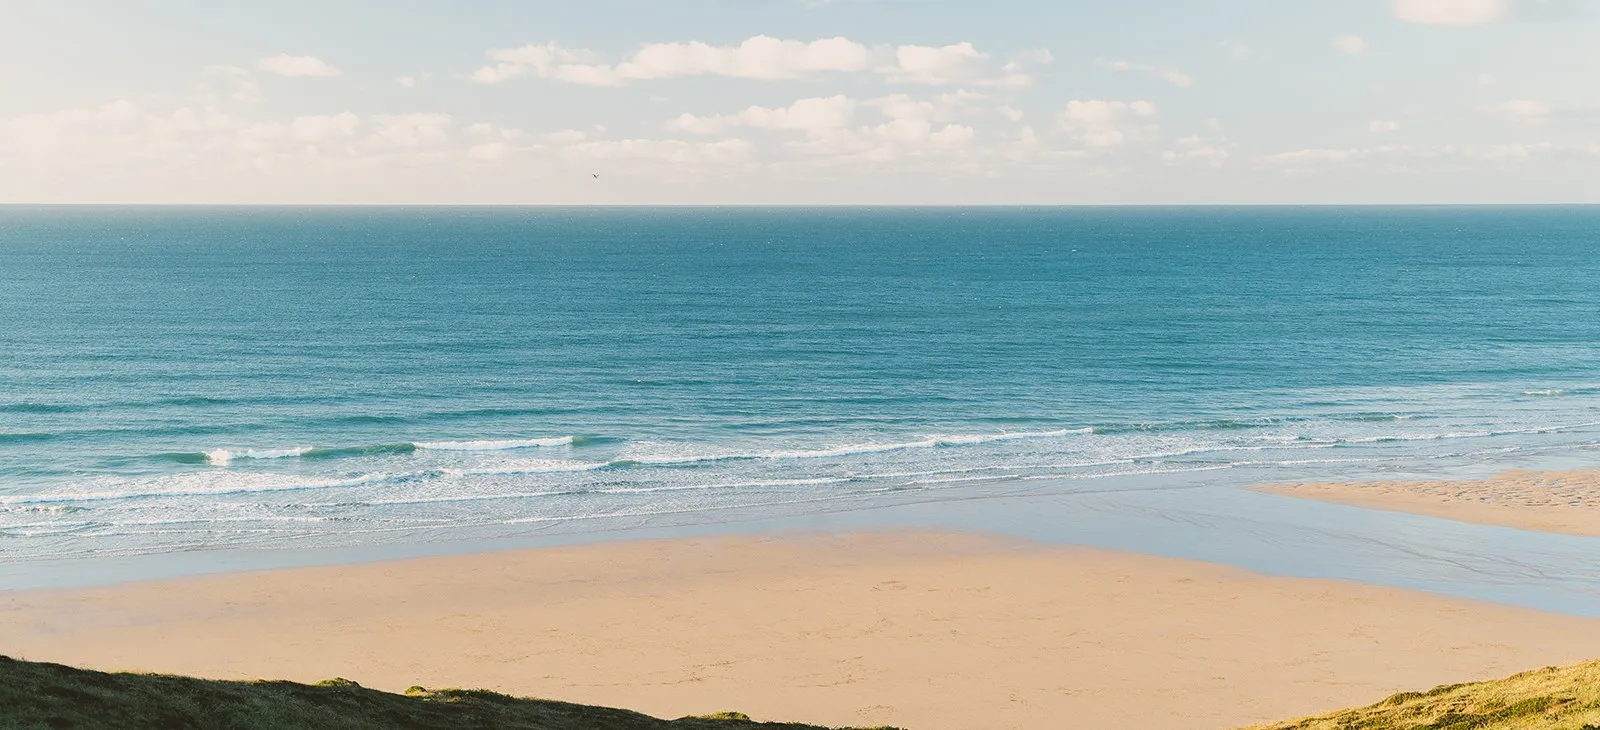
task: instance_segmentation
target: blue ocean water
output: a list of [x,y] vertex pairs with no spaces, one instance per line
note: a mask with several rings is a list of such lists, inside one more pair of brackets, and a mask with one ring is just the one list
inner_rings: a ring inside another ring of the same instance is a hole
[[364,545],[438,539],[489,525],[505,533],[623,519],[646,525],[752,507],[799,515],[896,496],[945,501],[1003,484],[1049,485],[1099,480],[1128,489],[1175,474],[1218,472],[1239,483],[1473,472],[1523,464],[1584,465],[1600,450],[1600,208],[633,209],[0,207],[0,561],[232,548]]

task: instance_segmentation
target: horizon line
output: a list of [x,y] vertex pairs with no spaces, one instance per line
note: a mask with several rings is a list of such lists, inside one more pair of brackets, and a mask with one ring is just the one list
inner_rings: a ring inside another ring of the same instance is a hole
[[267,202],[0,202],[0,208],[88,208],[92,207],[143,208],[483,208],[526,209],[531,208],[656,209],[667,208],[690,209],[733,208],[758,209],[922,209],[1089,208],[1470,208],[1509,207],[1529,208],[1572,207],[1600,207],[1600,201],[1587,202],[1332,202],[1274,203],[1254,202],[1232,203],[888,203],[881,204],[863,203],[400,203],[366,202],[359,203]]

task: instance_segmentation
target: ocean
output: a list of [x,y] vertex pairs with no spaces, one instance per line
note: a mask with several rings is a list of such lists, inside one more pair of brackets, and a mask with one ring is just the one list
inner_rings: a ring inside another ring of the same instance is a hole
[[0,563],[213,550],[392,545],[497,535],[714,521],[747,509],[786,516],[857,510],[892,501],[953,502],[996,490],[1137,490],[1204,473],[1208,484],[1480,474],[1511,466],[1583,466],[1600,457],[1600,207],[1053,208],[772,208],[0,207]]

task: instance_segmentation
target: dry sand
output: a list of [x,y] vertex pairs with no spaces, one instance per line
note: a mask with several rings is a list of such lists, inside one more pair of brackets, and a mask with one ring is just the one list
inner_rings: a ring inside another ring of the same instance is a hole
[[100,668],[181,672],[221,678],[281,677],[307,681],[341,675],[378,688],[463,686],[642,710],[662,717],[734,709],[757,716],[837,725],[890,723],[918,730],[1029,728],[1226,728],[1374,701],[1392,692],[1600,657],[1600,622],[1351,583],[1269,577],[1211,564],[949,534],[889,533],[652,541],[237,574],[79,590],[0,593],[0,653]]
[[1527,530],[1600,537],[1600,471],[1530,471],[1512,470],[1484,480],[1306,484],[1272,485],[1258,488],[1262,491],[1376,509],[1413,513],[1465,522],[1504,526]]

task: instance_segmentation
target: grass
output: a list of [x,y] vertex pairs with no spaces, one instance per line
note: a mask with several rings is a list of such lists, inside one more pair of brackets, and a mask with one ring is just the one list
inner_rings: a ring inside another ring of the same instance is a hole
[[[403,695],[370,690],[341,677],[309,685],[278,681],[231,682],[162,675],[100,672],[0,657],[0,730],[86,729],[239,730],[389,730],[395,728],[426,730],[827,730],[814,725],[757,722],[737,711],[665,720],[625,710],[509,696],[483,690],[409,688]],[[1441,686],[1429,691],[1398,694],[1374,705],[1283,723],[1261,726],[1251,730],[1600,730],[1600,665],[1600,661],[1562,668],[1547,668],[1489,682]],[[834,730],[897,730],[883,727]]]
[[1400,693],[1374,705],[1291,722],[1262,726],[1258,730],[1600,730],[1600,661],[1568,667],[1542,669],[1488,682],[1440,686],[1426,692]]
[[[232,682],[163,675],[99,672],[0,657],[0,730],[97,729],[228,730],[392,730],[396,728],[432,730],[829,730],[812,725],[756,722],[735,711],[668,721],[625,710],[509,696],[482,690],[409,688],[404,695],[371,690],[341,677],[309,685],[282,681]],[[897,730],[891,728],[853,730]]]

